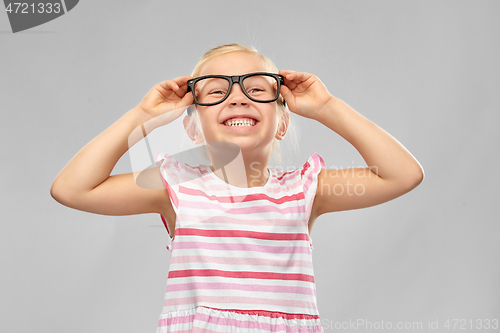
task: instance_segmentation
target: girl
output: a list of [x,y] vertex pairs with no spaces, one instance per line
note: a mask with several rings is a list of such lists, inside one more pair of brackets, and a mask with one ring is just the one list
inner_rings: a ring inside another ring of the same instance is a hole
[[[389,134],[331,94],[317,77],[306,73],[277,69],[269,60],[254,49],[237,44],[227,44],[212,49],[201,58],[191,76],[178,77],[155,85],[139,104],[85,146],[62,170],[52,185],[51,194],[60,203],[79,210],[108,215],[128,215],[144,213],[159,213],[170,237],[169,244],[171,259],[164,305],[157,332],[203,331],[224,332],[323,332],[317,307],[311,252],[311,229],[318,216],[331,212],[368,207],[386,202],[404,194],[416,187],[424,178],[422,167],[405,148]],[[276,140],[282,140],[290,127],[289,111],[320,122],[354,145],[365,160],[367,167],[336,171],[327,169],[321,156],[313,152],[304,165],[292,171],[283,172],[267,167]],[[182,120],[186,131],[194,143],[206,143],[211,165],[190,165],[177,161],[167,154],[156,154],[156,167],[144,171],[142,185],[138,186],[132,173],[109,176],[118,159],[141,137],[130,135],[138,127],[145,136],[156,126],[165,124],[181,116],[188,106],[188,115]]]

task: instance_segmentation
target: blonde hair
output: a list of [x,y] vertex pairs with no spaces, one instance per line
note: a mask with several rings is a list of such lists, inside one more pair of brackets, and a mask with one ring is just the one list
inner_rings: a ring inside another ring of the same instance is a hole
[[[192,72],[191,77],[198,77],[204,65],[209,61],[216,57],[233,52],[244,52],[255,55],[261,61],[266,71],[274,73],[278,73],[278,69],[270,59],[258,52],[255,48],[235,43],[228,43],[213,48],[208,51],[200,58]],[[297,140],[295,131],[288,111],[285,105],[284,98],[280,95],[277,101],[279,122],[282,127],[287,116],[289,119],[286,136],[292,136],[294,149],[297,147]],[[196,128],[200,134],[202,132],[201,125],[199,117],[195,107],[192,105],[190,118],[186,129]],[[282,157],[279,141],[274,137],[273,146],[273,151],[276,155],[275,160],[281,163]]]

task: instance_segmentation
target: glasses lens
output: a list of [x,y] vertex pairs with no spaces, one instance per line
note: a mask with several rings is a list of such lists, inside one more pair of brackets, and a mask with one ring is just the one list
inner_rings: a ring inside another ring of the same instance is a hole
[[275,87],[277,87],[277,83],[276,79],[272,76],[262,75],[257,75],[248,77],[243,80],[243,85],[247,94],[257,101],[263,101],[261,102],[271,101],[277,98],[278,93]]
[[229,86],[229,81],[225,79],[221,78],[206,78],[201,80],[200,80],[195,84],[194,88],[197,101],[204,104],[216,103],[223,99],[227,93]]

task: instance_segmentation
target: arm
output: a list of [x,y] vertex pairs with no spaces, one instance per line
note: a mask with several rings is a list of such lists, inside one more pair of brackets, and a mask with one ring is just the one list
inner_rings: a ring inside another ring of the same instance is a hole
[[[181,77],[158,84],[149,92],[138,106],[129,111],[117,121],[82,148],[70,161],[57,176],[51,187],[51,194],[55,200],[69,207],[93,213],[108,215],[130,215],[144,213],[161,213],[166,211],[165,203],[170,204],[167,191],[158,187],[154,189],[148,189],[137,186],[134,175],[130,173],[110,176],[112,170],[119,159],[126,151],[143,137],[141,125],[148,121],[148,127],[151,132],[154,127],[149,125],[156,119],[163,118],[163,123],[158,125],[163,125],[179,117],[185,108],[192,103],[192,96],[186,93],[186,82],[191,77]],[[158,184],[163,184],[157,167],[145,171],[150,179]],[[164,113],[167,117],[156,117]]]
[[287,79],[285,83],[287,87],[283,93],[290,110],[303,116],[319,121],[351,143],[362,156],[368,167],[364,168],[352,168],[340,170],[323,169],[318,176],[318,184],[317,193],[311,214],[314,218],[328,212],[347,210],[368,207],[389,201],[408,192],[420,184],[424,177],[423,169],[415,158],[392,136],[354,110],[343,101],[330,95],[319,79],[311,74],[287,71],[283,71]]
[[[313,208],[317,216],[329,212],[362,208],[377,205],[389,201],[410,191],[421,183],[424,177],[423,169],[415,158],[395,138],[378,126],[354,110],[342,100],[332,98],[316,119],[351,143],[362,156],[368,167],[364,168],[352,168],[341,170],[335,170],[323,169],[318,176],[318,196]],[[334,191],[339,188],[343,190]]]

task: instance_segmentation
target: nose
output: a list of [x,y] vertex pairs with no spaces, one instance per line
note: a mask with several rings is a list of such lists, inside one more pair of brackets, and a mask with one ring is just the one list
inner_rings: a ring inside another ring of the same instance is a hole
[[229,94],[228,98],[228,102],[232,105],[238,105],[236,104],[244,105],[248,104],[248,100],[249,101],[247,97],[243,92],[240,85],[238,83],[234,83],[231,88],[230,94]]

